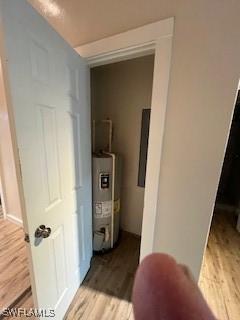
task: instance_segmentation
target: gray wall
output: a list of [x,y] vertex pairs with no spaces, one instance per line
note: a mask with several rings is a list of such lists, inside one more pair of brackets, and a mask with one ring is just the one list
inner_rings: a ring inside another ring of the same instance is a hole
[[[123,159],[123,164],[121,196],[121,227],[125,230],[137,234],[141,234],[144,194],[144,188],[137,187],[138,177],[138,167],[141,127],[141,123],[142,109],[151,107],[151,97],[153,74],[154,56],[144,57],[99,67],[92,69],[91,74],[92,111],[93,119],[98,119],[109,118],[113,120],[114,129],[113,144],[113,150],[121,155]],[[103,145],[107,137],[106,131],[102,131],[97,127],[96,134],[96,145]],[[104,133],[99,137],[100,131]]]

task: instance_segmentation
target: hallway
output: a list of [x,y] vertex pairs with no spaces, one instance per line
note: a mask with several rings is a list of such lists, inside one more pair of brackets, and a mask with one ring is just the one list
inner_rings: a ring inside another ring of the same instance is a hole
[[232,214],[219,211],[214,213],[211,229],[203,263],[199,284],[204,296],[218,319],[225,320],[239,320],[240,308],[240,234],[236,229],[236,225],[237,217]]

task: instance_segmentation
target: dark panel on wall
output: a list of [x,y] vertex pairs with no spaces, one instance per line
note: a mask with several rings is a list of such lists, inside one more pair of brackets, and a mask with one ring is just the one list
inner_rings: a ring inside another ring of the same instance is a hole
[[148,143],[149,133],[150,117],[150,113],[151,109],[143,109],[142,113],[141,132],[140,150],[139,157],[139,161],[138,180],[138,186],[142,187],[146,187],[145,186],[146,169],[147,159]]

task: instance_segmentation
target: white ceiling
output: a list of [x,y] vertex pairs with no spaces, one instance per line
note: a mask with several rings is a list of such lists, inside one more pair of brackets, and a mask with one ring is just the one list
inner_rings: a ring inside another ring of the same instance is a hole
[[[153,22],[170,16],[169,6],[174,4],[178,0],[28,0],[69,43],[74,47],[78,45],[90,42],[96,40],[121,32]],[[161,14],[161,7],[164,6],[164,15]]]

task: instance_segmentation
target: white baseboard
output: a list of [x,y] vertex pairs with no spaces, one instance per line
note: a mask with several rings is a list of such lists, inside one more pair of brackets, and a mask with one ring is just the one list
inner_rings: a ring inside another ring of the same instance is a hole
[[23,224],[22,220],[16,217],[12,214],[6,214],[6,219],[20,226],[23,226]]

